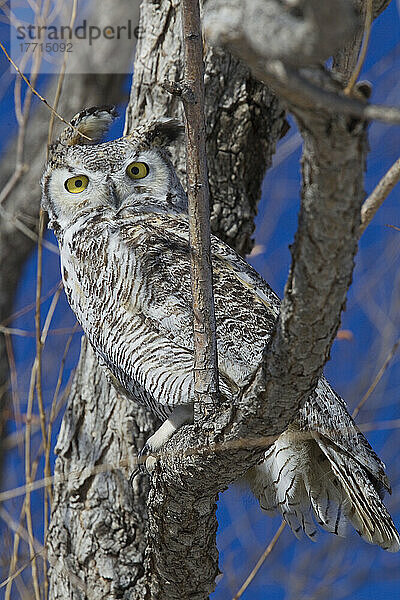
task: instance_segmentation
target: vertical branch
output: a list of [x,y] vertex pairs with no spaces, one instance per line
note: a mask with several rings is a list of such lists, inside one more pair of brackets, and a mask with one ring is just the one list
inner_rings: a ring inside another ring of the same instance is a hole
[[212,284],[212,270],[210,252],[210,224],[209,191],[206,156],[204,102],[204,67],[199,2],[198,0],[182,0],[182,22],[184,57],[184,81],[186,89],[191,92],[183,95],[186,135],[188,196],[188,202],[190,226],[191,266],[194,331],[194,375],[196,399],[202,415],[215,403],[218,391],[217,353],[215,334],[215,317]]
[[[43,345],[41,333],[41,300],[42,278],[42,259],[43,247],[42,243],[44,231],[44,213],[41,208],[39,218],[39,232],[37,266],[36,299],[35,318],[36,348],[36,359],[37,363],[36,376],[36,391],[39,411],[42,436],[45,454],[47,441],[46,422],[45,412],[43,399],[42,380],[42,357]],[[47,489],[44,492],[44,544],[46,539],[48,529],[49,511]],[[48,584],[47,561],[45,558],[44,563],[44,595],[46,599],[48,595]]]
[[31,507],[31,493],[30,488],[33,481],[31,463],[31,435],[32,413],[34,392],[37,374],[37,359],[35,359],[32,367],[29,391],[28,402],[26,412],[25,443],[25,471],[26,485],[25,508],[25,514],[27,526],[27,530],[29,535],[29,549],[31,562],[32,576],[35,600],[41,600],[38,572],[36,560],[36,554],[34,548],[34,540]]

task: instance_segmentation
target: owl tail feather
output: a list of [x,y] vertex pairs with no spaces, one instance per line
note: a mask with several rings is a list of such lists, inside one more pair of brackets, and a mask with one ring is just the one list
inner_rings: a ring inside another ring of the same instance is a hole
[[364,540],[372,544],[376,544],[391,552],[400,550],[400,537],[388,512],[385,507],[373,482],[364,468],[359,465],[357,461],[324,438],[313,432],[304,437],[304,433],[288,428],[266,452],[264,461],[249,472],[247,479],[264,510],[279,512],[299,539],[303,530],[311,540],[316,540],[318,533],[316,523],[326,530],[340,536],[345,536],[349,521]]

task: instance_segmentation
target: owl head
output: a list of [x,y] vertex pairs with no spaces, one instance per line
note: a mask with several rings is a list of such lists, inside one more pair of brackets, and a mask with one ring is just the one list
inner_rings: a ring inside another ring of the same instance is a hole
[[174,119],[167,119],[149,122],[137,129],[130,135],[108,142],[98,143],[117,115],[114,107],[92,107],[77,114],[55,143],[50,147],[48,159],[42,179],[42,205],[49,215],[49,226],[57,233],[64,230],[84,211],[100,208],[111,215],[125,208],[148,205],[180,212],[186,210],[186,196],[171,163],[167,149],[170,144],[181,136],[183,129],[182,125]]

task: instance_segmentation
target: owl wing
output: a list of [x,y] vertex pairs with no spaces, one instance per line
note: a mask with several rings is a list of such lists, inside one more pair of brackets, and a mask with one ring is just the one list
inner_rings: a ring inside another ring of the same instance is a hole
[[[347,521],[351,522],[363,538],[393,552],[399,549],[399,537],[390,516],[380,500],[384,487],[390,489],[383,465],[351,418],[343,401],[321,376],[315,391],[307,400],[297,418],[266,452],[263,462],[252,470],[249,481],[263,508],[279,510],[296,534],[303,529],[312,540],[318,533],[311,513],[324,529],[344,536]],[[145,318],[153,322],[164,340],[169,340],[169,355],[160,367],[160,372],[167,380],[180,366],[179,352],[184,348],[189,361],[185,382],[193,383],[192,302],[190,280],[190,256],[187,216],[153,213],[143,214],[141,226],[136,223],[125,238],[134,246],[134,253],[143,274],[141,311]],[[243,388],[262,360],[262,353],[276,321],[279,309],[279,300],[270,288],[250,266],[225,244],[216,238],[212,238],[212,256],[219,370],[222,392],[233,400],[237,389]],[[193,397],[181,391],[171,399],[160,400],[169,404],[183,404]],[[298,433],[306,432],[305,438]]]
[[367,469],[368,473],[372,475],[379,491],[385,488],[391,493],[390,485],[385,472],[385,465],[379,458],[355,423],[348,411],[345,402],[332,388],[323,376],[321,377],[315,391],[306,402],[300,412],[300,429],[315,431],[321,436],[333,443],[341,450],[354,459],[361,465]]
[[[187,219],[173,219],[170,215],[157,213],[153,210],[143,214],[131,210],[131,216],[124,216],[110,227],[110,236],[106,244],[109,249],[109,256],[101,261],[106,274],[105,279],[111,283],[109,288],[99,285],[99,310],[102,314],[102,328],[82,324],[90,340],[106,366],[117,379],[128,394],[139,399],[152,410],[158,412],[158,405],[173,406],[192,402],[194,398],[193,371],[193,326],[190,275],[190,254]],[[239,351],[240,330],[236,336],[231,326],[223,317],[220,324],[227,330],[219,336],[224,344],[235,337],[239,368],[225,370],[223,363],[220,369],[220,388],[223,395],[230,398],[239,391],[237,375],[246,376],[250,371]],[[96,232],[91,231],[92,236],[98,237]],[[261,351],[264,345],[259,342]]]
[[[190,255],[188,221],[186,216],[150,212],[141,214],[140,220],[136,217],[130,222],[128,218],[125,226],[121,226],[121,235],[134,254],[140,272],[141,286],[134,294],[140,296],[140,310],[147,322],[158,329],[160,336],[170,341],[171,353],[178,349],[190,354],[190,378],[192,378],[193,354],[193,317],[190,272]],[[229,396],[235,395],[251,376],[258,365],[279,311],[279,299],[246,262],[241,259],[225,244],[214,237],[212,243],[214,291],[221,391]],[[174,369],[171,361],[163,366],[167,369]],[[182,396],[176,403],[189,401]]]
[[[332,443],[366,469],[372,477],[380,490],[384,488],[391,492],[390,484],[385,472],[385,465],[379,458],[355,423],[348,411],[344,400],[335,392],[323,375],[319,380],[316,390],[307,400],[300,411],[299,424],[302,430],[315,432]],[[246,285],[250,285],[257,296],[265,299],[266,309],[272,311],[276,319],[279,311],[280,300],[259,274],[230,248],[220,240],[214,239],[214,246],[219,255],[224,257],[235,270],[236,277]]]
[[[245,385],[261,361],[263,352],[279,313],[280,300],[270,287],[254,269],[225,243],[212,235],[212,260],[219,368],[222,392],[233,397],[237,391]],[[139,258],[145,278],[142,309],[145,316],[157,324],[160,334],[181,352],[187,353],[187,378],[192,380],[193,343],[192,324],[192,303],[190,279],[190,257],[188,223],[188,216],[156,213],[150,211],[142,215],[142,221],[139,230],[136,222],[132,227],[128,224],[122,233],[128,244],[133,244],[135,253]],[[384,471],[384,466],[350,416],[343,401],[322,376],[314,394],[307,400],[300,413],[299,420],[301,429],[314,431],[323,436],[353,458],[369,472],[378,483],[389,489],[388,481]],[[187,402],[188,398],[183,396],[174,398],[174,403]],[[169,361],[172,369],[175,359]]]

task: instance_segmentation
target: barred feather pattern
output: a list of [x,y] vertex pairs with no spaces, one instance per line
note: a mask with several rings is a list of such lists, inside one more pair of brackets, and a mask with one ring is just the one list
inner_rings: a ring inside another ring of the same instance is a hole
[[[158,132],[156,123],[151,125],[151,133],[140,132],[128,139],[88,146],[64,145],[62,140],[54,146],[43,179],[43,205],[49,213],[50,226],[55,230],[60,248],[62,278],[69,303],[110,379],[130,398],[137,400],[162,419],[167,419],[174,407],[193,403],[193,347],[189,233],[185,195],[165,150],[151,147],[151,141],[173,135],[173,124],[164,124]],[[266,452],[264,461],[249,473],[248,479],[263,509],[278,510],[297,536],[303,531],[312,539],[316,538],[319,526],[338,535],[345,535],[347,521],[351,523],[364,539],[391,551],[399,550],[399,535],[381,499],[382,491],[390,489],[383,465],[349,415],[342,400],[322,377],[315,392],[304,405],[297,419]],[[233,403],[258,366],[279,312],[280,300],[258,273],[222,241],[212,236],[212,257],[220,383],[223,395]],[[148,166],[148,178],[137,181],[128,180],[126,170],[131,161],[144,161]],[[65,186],[66,178],[83,173],[89,183],[81,194],[69,194]]]
[[302,432],[293,424],[278,439],[265,454],[265,460],[249,472],[248,479],[255,494],[259,499],[261,507],[268,512],[278,511],[299,539],[302,532],[315,542],[318,536],[318,525],[324,529],[339,536],[345,537],[349,522],[364,540],[372,544],[376,544],[391,552],[399,551],[399,537],[392,520],[381,500],[379,493],[370,476],[355,459],[335,446],[328,440],[316,432]]

